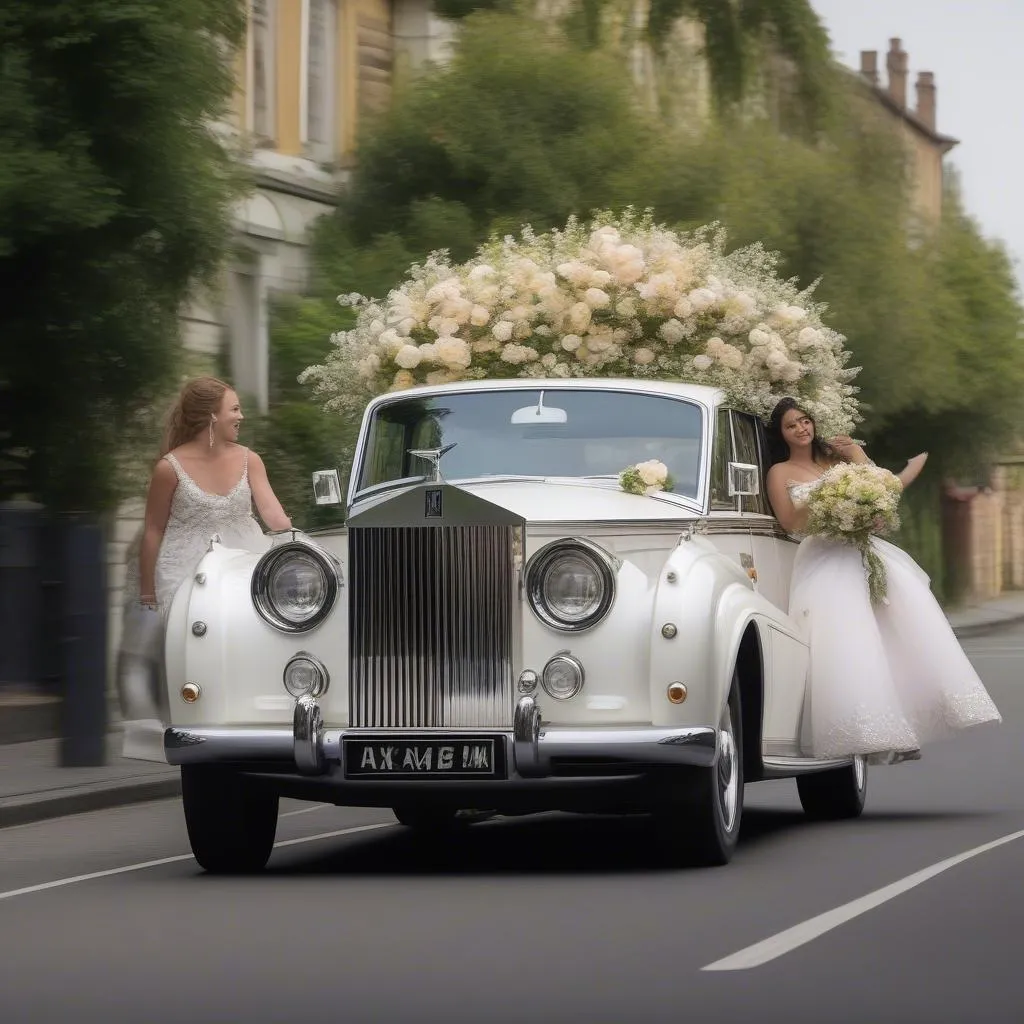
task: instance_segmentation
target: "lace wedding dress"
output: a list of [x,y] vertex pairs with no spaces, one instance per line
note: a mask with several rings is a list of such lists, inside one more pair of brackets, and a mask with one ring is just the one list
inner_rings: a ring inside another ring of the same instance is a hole
[[205,491],[190,477],[173,454],[164,455],[178,477],[155,567],[155,591],[157,612],[140,606],[139,553],[142,535],[141,529],[129,547],[125,579],[123,629],[118,661],[117,681],[125,727],[124,756],[150,760],[164,760],[162,744],[163,723],[169,720],[162,666],[164,629],[173,599],[181,584],[192,575],[215,534],[226,547],[257,551],[267,550],[270,542],[253,515],[246,448],[241,478],[226,495]]
[[[810,640],[810,674],[802,725],[802,744],[805,755],[824,758],[862,754],[875,764],[892,762],[928,743],[975,724],[1001,721],[1000,714],[968,660],[931,591],[929,578],[906,552],[877,537],[871,541],[887,570],[887,597],[883,605],[872,606],[860,550],[819,536],[802,538],[794,563],[789,602],[790,615]],[[794,506],[805,505],[819,481],[787,484]]]

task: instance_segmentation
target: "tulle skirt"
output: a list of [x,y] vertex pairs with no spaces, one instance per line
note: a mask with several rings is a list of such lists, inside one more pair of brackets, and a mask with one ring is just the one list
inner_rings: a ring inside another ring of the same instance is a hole
[[871,542],[886,567],[888,587],[885,603],[872,607],[861,553],[857,548],[816,536],[802,540],[795,559],[790,594],[790,614],[810,640],[810,676],[803,715],[801,744],[805,755],[825,758],[863,754],[876,763],[891,760],[894,753],[909,752],[975,724],[1001,721],[1000,714],[963,651],[930,588],[929,578],[906,552],[878,538]]

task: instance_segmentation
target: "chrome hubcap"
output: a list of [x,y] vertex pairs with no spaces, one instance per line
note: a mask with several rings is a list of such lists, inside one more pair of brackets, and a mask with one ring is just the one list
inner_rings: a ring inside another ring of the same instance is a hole
[[867,766],[865,757],[861,755],[856,755],[853,760],[855,783],[858,792],[862,791],[865,787],[866,781]]
[[732,833],[737,823],[739,799],[739,762],[730,711],[727,705],[721,722],[720,749],[717,769],[718,799],[722,814],[723,825],[727,833]]

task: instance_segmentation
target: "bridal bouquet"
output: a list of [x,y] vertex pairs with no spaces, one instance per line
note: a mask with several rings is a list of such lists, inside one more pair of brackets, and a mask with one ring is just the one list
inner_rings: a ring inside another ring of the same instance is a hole
[[856,546],[860,549],[867,574],[870,595],[873,605],[886,601],[887,583],[884,563],[871,546],[871,537],[893,533],[900,527],[898,508],[903,485],[893,473],[872,464],[841,463],[825,473],[820,484],[812,491],[808,503],[807,533],[826,537]]

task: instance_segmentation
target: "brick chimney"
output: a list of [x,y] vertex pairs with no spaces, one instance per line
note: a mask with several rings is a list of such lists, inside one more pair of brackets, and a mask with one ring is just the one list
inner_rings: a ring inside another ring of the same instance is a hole
[[861,74],[871,85],[875,86],[879,85],[878,62],[878,55],[877,51],[861,51],[860,56],[860,70]]
[[918,74],[916,85],[916,93],[917,97],[916,112],[919,119],[932,131],[936,131],[936,87],[934,81],[934,76],[932,72],[923,71]]
[[900,108],[906,108],[907,94],[908,55],[902,48],[900,38],[891,38],[890,43],[890,49],[887,55],[888,89],[889,95]]

